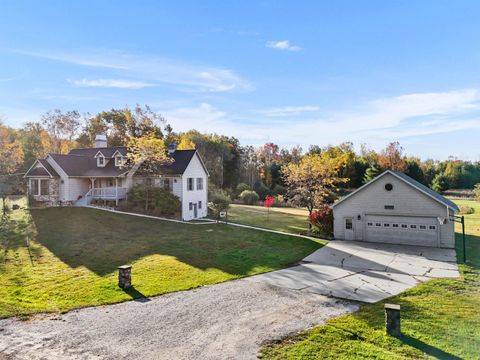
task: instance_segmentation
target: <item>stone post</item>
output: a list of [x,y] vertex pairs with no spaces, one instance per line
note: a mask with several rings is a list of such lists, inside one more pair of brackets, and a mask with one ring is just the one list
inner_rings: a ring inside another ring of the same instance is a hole
[[118,275],[118,283],[119,287],[123,289],[127,289],[131,287],[132,286],[131,279],[131,270],[132,266],[130,265],[123,265],[118,267],[119,272]]
[[394,304],[384,304],[385,312],[385,318],[386,330],[386,334],[395,337],[401,337],[400,318],[400,305]]

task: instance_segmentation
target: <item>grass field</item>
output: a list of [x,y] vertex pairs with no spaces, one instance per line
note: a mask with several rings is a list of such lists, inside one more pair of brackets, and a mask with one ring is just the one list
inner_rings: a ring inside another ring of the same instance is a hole
[[[151,296],[220,282],[281,268],[299,260],[322,245],[310,240],[217,224],[207,225],[189,225],[122,215],[84,208],[51,208],[42,210],[17,210],[12,212],[12,217],[19,222],[8,237],[0,237],[8,252],[0,254],[0,317],[45,312],[60,312],[80,307],[113,303],[145,296]],[[117,266],[129,263],[133,265],[132,276],[134,288],[126,292],[117,287]],[[26,246],[26,239],[30,239],[30,247]]]
[[308,212],[306,209],[289,208],[271,207],[268,213],[266,207],[232,204],[228,212],[228,220],[237,223],[259,227],[292,233],[301,234],[308,231],[308,220],[307,222]]
[[[438,279],[429,281],[390,299],[372,305],[363,305],[359,312],[327,321],[326,325],[320,326],[272,344],[262,349],[262,359],[298,359],[302,358],[337,359],[409,359],[428,358],[451,359],[480,359],[480,202],[461,200],[457,204],[466,204],[476,209],[474,214],[466,215],[467,251],[468,264],[460,266],[463,279],[459,280],[449,279]],[[386,302],[400,304],[402,309],[402,332],[404,336],[399,339],[385,336],[384,313],[383,307]],[[457,225],[457,257],[462,260],[460,229]]]

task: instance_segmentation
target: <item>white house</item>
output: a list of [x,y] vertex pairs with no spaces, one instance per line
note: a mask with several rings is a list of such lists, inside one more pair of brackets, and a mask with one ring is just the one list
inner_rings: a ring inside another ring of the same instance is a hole
[[[126,198],[128,190],[136,184],[146,180],[134,170],[124,167],[124,160],[129,150],[125,147],[108,147],[106,137],[97,135],[95,148],[72,149],[69,154],[50,154],[44,159],[37,159],[24,176],[28,182],[28,193],[37,201],[44,202],[48,205],[65,204],[71,204],[79,206],[88,205],[92,199],[102,199],[118,201]],[[183,221],[207,216],[207,210],[208,172],[200,156],[196,150],[176,150],[175,145],[171,144],[168,150],[173,162],[168,165],[162,166],[158,173],[147,178],[155,185],[169,190],[181,200],[182,208],[181,214]]]
[[334,237],[338,239],[425,246],[451,248],[455,247],[454,222],[450,219],[459,210],[456,204],[404,174],[400,172],[388,170],[350,194],[337,202],[333,205],[334,225]]

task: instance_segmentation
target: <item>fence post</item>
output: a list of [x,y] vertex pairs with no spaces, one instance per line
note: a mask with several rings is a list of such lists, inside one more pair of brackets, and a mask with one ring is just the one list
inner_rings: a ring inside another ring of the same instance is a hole
[[394,304],[384,304],[385,312],[385,318],[386,334],[392,336],[397,337],[401,337],[400,320],[400,305]]

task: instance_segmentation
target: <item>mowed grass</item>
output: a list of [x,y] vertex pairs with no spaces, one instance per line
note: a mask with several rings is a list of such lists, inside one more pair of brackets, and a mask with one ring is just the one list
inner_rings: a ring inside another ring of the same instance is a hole
[[[26,236],[19,236],[12,241],[5,256],[0,259],[0,317],[30,314],[40,312],[61,312],[80,307],[114,303],[140,297],[157,295],[180,290],[184,290],[282,268],[301,259],[322,245],[310,240],[219,224],[205,225],[189,225],[117,214],[87,208],[51,208],[40,210],[18,210],[11,212],[17,220],[23,220],[31,226],[30,247],[26,246]],[[133,264],[132,276],[134,288],[126,292],[117,286],[117,267],[124,264]]]
[[[262,350],[262,358],[267,359],[428,359],[432,358],[445,359],[480,359],[480,202],[468,201],[468,205],[475,208],[475,213],[466,216],[467,247],[467,258],[469,262],[465,265],[460,265],[463,279],[436,279],[420,285],[399,295],[375,304],[361,306],[361,310],[356,313],[330,320],[326,324],[271,344]],[[395,303],[401,305],[401,322],[403,337],[399,339],[385,336],[384,303]],[[457,225],[457,254],[459,261],[462,261],[460,227]],[[458,204],[465,202],[457,200]]]
[[266,207],[256,206],[232,204],[228,212],[228,221],[246,225],[270,229],[280,231],[298,234],[306,233],[309,229],[308,222],[308,211],[305,209],[272,207],[268,212]]

